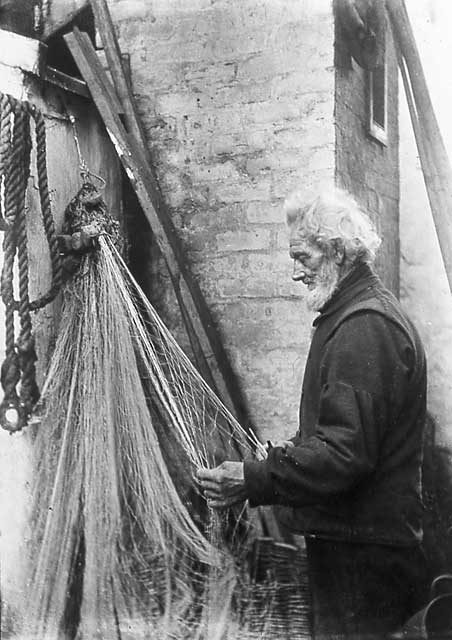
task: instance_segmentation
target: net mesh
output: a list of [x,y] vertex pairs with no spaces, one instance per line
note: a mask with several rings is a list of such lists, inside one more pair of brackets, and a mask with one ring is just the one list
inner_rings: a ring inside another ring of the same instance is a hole
[[204,639],[286,637],[273,624],[279,589],[272,576],[266,576],[257,585],[250,570],[256,533],[245,507],[213,513],[200,495],[194,478],[197,468],[215,466],[223,460],[265,456],[264,449],[252,432],[245,432],[203,380],[173,338],[133,278],[109,235],[100,235],[97,250],[85,254],[78,273],[67,286],[57,341],[42,393],[34,445],[34,481],[30,511],[29,551],[27,596],[22,617],[25,637],[44,639],[75,638],[85,640],[100,638],[177,638]]

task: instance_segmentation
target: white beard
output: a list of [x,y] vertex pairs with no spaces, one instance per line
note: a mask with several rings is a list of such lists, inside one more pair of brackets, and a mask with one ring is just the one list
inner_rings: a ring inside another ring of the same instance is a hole
[[327,259],[325,259],[318,272],[315,279],[315,286],[307,292],[305,299],[308,307],[311,311],[318,311],[326,304],[333,294],[337,287],[339,280],[339,272],[335,263]]

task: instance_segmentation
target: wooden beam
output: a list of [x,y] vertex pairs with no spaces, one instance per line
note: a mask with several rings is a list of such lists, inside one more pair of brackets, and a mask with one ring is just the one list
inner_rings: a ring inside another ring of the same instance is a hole
[[48,66],[43,69],[42,77],[44,80],[66,91],[80,95],[84,97],[90,98],[91,95],[85,82],[83,81],[68,75],[58,70]]
[[197,283],[189,271],[178,240],[176,231],[169,217],[165,215],[163,203],[158,186],[149,168],[146,156],[132,135],[128,134],[105,89],[105,71],[101,68],[97,68],[94,60],[96,54],[89,39],[85,37],[76,28],[72,33],[65,35],[65,39],[91,94],[152,229],[158,246],[164,257],[173,281],[188,314],[194,326],[206,360],[211,364],[211,372],[218,393],[224,402],[245,428],[249,426],[242,395],[214,325],[212,317]]
[[6,30],[0,28],[0,64],[10,67],[18,68],[25,72],[29,72],[36,75],[40,75],[44,66],[47,51],[47,47],[38,40]]
[[438,177],[434,168],[435,164],[431,152],[429,143],[419,119],[408,72],[405,61],[398,47],[396,47],[397,58],[404,88],[416,143],[424,179],[427,189],[427,195],[429,200],[431,212],[436,211],[443,206],[439,194],[439,190],[437,182]]
[[40,29],[40,16],[35,14],[37,4],[35,0],[1,0],[0,5],[0,28],[28,37],[38,38]]
[[16,67],[9,67],[0,64],[0,92],[10,95],[21,101],[27,99],[28,95],[28,79],[26,74],[20,69]]
[[[170,270],[173,286],[181,311],[183,320],[198,368],[206,381],[212,388],[244,422],[245,429],[248,422],[238,385],[219,337],[216,333],[209,310],[199,289],[195,282],[191,287],[191,294],[194,298],[196,308],[190,314],[185,305],[183,291]],[[121,52],[106,0],[91,0],[92,7],[98,32],[103,44],[106,60],[120,100],[124,108],[124,124],[129,136],[135,140],[136,147],[143,156],[142,161],[146,162],[149,170],[148,177],[153,190],[156,208],[163,223],[170,220],[154,174],[145,136],[136,108],[130,78],[130,73],[126,72],[125,62]],[[181,264],[186,264],[181,248],[178,244],[175,250]],[[175,231],[170,229],[170,237],[177,241]],[[209,355],[213,349],[215,360]],[[238,399],[234,404],[233,397]],[[225,380],[230,382],[224,386]],[[161,248],[157,238],[157,245]]]
[[[7,72],[6,68],[16,69],[22,72],[40,77],[46,81],[65,90],[89,98],[90,94],[86,84],[81,80],[72,77],[58,70],[46,65],[47,51],[47,46],[39,40],[10,31],[0,29],[0,64],[2,68],[1,73],[3,92],[17,95],[17,82],[13,80],[9,91],[6,77],[19,78],[18,74]],[[114,91],[111,87],[112,98],[116,101],[117,109],[123,110]]]
[[119,99],[124,108],[124,120],[127,131],[134,136],[136,141],[143,145],[143,149],[147,151],[146,138],[136,108],[132,88],[130,75],[126,72],[122,55],[115,33],[114,25],[107,5],[106,0],[91,0],[91,4],[94,15],[96,27],[102,41],[109,70],[114,81]]
[[[125,72],[124,63],[105,0],[92,0],[97,25],[104,47],[112,78],[125,113],[125,127],[104,96],[96,93],[102,84],[102,76],[107,74],[97,63],[98,58],[88,37],[80,37],[78,30],[74,30],[71,48],[69,35],[66,40],[91,91],[95,102],[133,186],[167,265],[198,368],[206,381],[235,416],[246,431],[251,427],[242,393],[214,324],[211,314],[197,283],[191,276],[175,231],[167,212],[151,165],[145,136],[135,107],[129,74]],[[276,540],[287,539],[280,529],[271,507],[259,507],[258,512],[261,523]],[[82,66],[92,82],[84,75]],[[97,68],[97,74],[92,71]]]
[[[452,169],[435,114],[409,17],[403,0],[386,0],[386,6],[394,35],[394,41],[400,52],[401,61],[406,65],[406,69],[401,67],[403,79],[422,166],[424,178],[450,289],[452,293]],[[409,80],[410,90],[406,89]]]
[[[168,214],[164,210],[163,201],[159,194],[158,184],[154,173],[145,135],[135,104],[130,77],[130,67],[126,69],[127,63],[122,54],[115,34],[115,30],[107,4],[105,0],[91,0],[92,7],[95,18],[97,30],[103,45],[103,52],[108,70],[114,82],[120,100],[124,108],[124,115],[123,122],[128,133],[134,138],[138,148],[142,151],[147,161],[153,181],[153,187],[158,195],[159,209],[168,218]],[[218,389],[213,375],[192,320],[184,305],[183,298],[178,282],[172,277],[172,283],[181,311],[182,318],[188,335],[197,367],[210,387],[218,393]]]
[[[158,205],[157,209],[163,217],[169,220],[153,169],[145,135],[136,108],[130,78],[130,68],[127,68],[127,63],[122,54],[115,34],[115,30],[107,4],[105,0],[92,0],[92,6],[98,32],[104,47],[103,51],[111,77],[114,78],[114,83],[125,112],[123,122],[128,133],[133,138],[148,164],[152,185]],[[209,385],[218,395],[222,395],[215,380],[215,376],[212,372],[213,367],[217,369],[222,366],[207,357],[203,340],[199,336],[199,330],[196,325],[196,321],[192,319],[185,306],[183,294],[180,288],[179,283],[170,272],[173,286],[198,370]],[[226,375],[233,376],[232,369]],[[225,362],[226,355],[224,352],[222,357]],[[207,344],[207,354],[211,349]],[[209,317],[209,326],[213,326]],[[229,403],[231,408],[234,403]]]
[[58,31],[62,29],[67,25],[84,9],[90,4],[88,0],[56,0],[48,3],[48,13],[42,16],[43,23],[42,30],[42,38],[46,40]]
[[124,114],[124,109],[120,100],[112,83],[103,69],[89,37],[87,33],[80,31],[76,26],[74,30],[79,34],[80,41],[84,41],[86,50],[90,52],[90,62],[93,72],[96,74],[111,102],[112,108],[117,114]]

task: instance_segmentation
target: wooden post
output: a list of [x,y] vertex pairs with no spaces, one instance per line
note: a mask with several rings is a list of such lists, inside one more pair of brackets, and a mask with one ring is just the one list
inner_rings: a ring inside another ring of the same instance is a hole
[[165,216],[160,193],[143,152],[138,146],[134,138],[128,134],[116,111],[106,88],[108,81],[106,74],[100,66],[96,64],[96,54],[88,37],[76,29],[72,33],[65,35],[65,39],[87,84],[94,102],[101,116],[151,227],[158,245],[164,257],[174,285],[196,330],[196,334],[220,396],[245,429],[249,426],[240,389],[230,366],[207,306],[198,285],[189,272],[175,230],[169,217]]
[[[163,200],[146,152],[146,142],[134,106],[130,86],[125,78],[114,83],[131,131],[126,130],[111,101],[105,88],[108,84],[106,74],[97,61],[97,56],[87,35],[80,33],[76,27],[73,32],[64,37],[85,80],[102,118],[153,232],[158,246],[166,262],[188,334],[200,372],[208,383],[232,412],[245,430],[251,429],[242,393],[216,329],[208,307],[196,281],[192,277],[188,269],[171,220],[166,213]],[[112,77],[116,79],[124,74],[120,52],[112,32],[105,34],[103,28],[101,32],[106,52],[113,64]],[[275,540],[287,539],[280,529],[271,507],[259,507],[257,511],[260,523]],[[107,11],[104,0],[94,0],[97,15],[101,20],[105,17],[103,11]],[[113,28],[110,21],[106,23],[108,30]]]
[[[47,2],[47,10],[42,17],[43,23],[42,34],[42,38],[46,40],[57,32],[64,28],[68,24],[77,17],[78,14],[89,6],[91,0],[59,0]],[[22,0],[14,0],[15,3]]]
[[[169,269],[173,286],[198,369],[206,381],[234,412],[245,428],[248,421],[240,391],[220,340],[215,331],[211,317],[200,290],[189,286],[198,312],[190,305],[195,312],[195,318],[189,313],[184,301],[185,295],[173,270]],[[91,0],[96,23],[104,49],[110,73],[120,101],[123,106],[125,130],[135,142],[135,148],[139,149],[147,163],[149,183],[153,192],[154,205],[159,217],[163,223],[170,221],[153,168],[147,145],[147,141],[136,108],[130,78],[125,70],[123,60],[106,0]],[[158,246],[166,260],[167,253],[157,238]],[[168,229],[173,237],[173,241],[178,242],[173,229]],[[229,380],[226,389],[220,379]],[[178,246],[176,252],[183,259],[182,251]],[[210,355],[213,349],[214,359]],[[205,337],[209,338],[207,343]],[[235,396],[236,402],[232,400]]]
[[124,109],[125,122],[126,130],[135,137],[136,141],[144,144],[143,149],[147,151],[146,140],[142,126],[136,110],[130,78],[125,71],[124,64],[119,45],[115,34],[114,27],[106,0],[91,0],[91,4],[93,11],[97,28],[104,47],[106,58],[111,75],[120,100]]
[[[446,150],[436,118],[427,85],[415,39],[403,0],[386,0],[386,5],[394,35],[395,44],[400,50],[401,62],[406,64],[406,70],[401,68],[419,153],[422,165],[424,178],[450,289],[452,293],[452,171]],[[412,91],[407,90],[407,70]]]

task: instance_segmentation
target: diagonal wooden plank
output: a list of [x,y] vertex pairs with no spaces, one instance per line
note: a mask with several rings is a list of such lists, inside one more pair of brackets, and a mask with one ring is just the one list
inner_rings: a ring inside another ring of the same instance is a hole
[[[147,160],[153,180],[153,188],[159,193],[158,184],[154,173],[145,135],[136,107],[129,73],[126,69],[124,61],[115,32],[114,26],[106,0],[90,0],[95,19],[97,30],[101,38],[109,71],[113,80],[116,90],[124,109],[124,125],[129,134],[134,137],[138,148],[142,150]],[[197,335],[193,322],[184,305],[179,287],[173,278],[173,286],[179,305],[182,317],[189,339],[197,366],[207,383],[218,393],[218,389],[212,374],[211,368],[216,366],[214,362],[209,365],[200,340]],[[161,200],[160,209],[164,210]],[[162,215],[169,215],[164,211]]]
[[[117,114],[124,114],[124,109],[116,91],[106,73],[103,72],[103,69],[97,56],[94,51],[94,55],[90,55],[90,63],[92,66],[93,70],[99,79],[99,81],[102,85],[104,90],[108,96],[113,108]],[[85,32],[80,31],[76,26],[74,29],[77,33],[80,40],[84,42],[85,48],[94,50],[89,35]]]
[[[123,104],[126,115],[125,120],[129,119],[129,136],[122,122],[111,110],[111,105],[106,104],[107,109],[101,111],[99,104],[97,105],[135,190],[155,236],[159,247],[166,261],[198,367],[206,381],[234,414],[245,429],[251,428],[240,388],[213,323],[210,311],[196,282],[185,268],[185,260],[174,229],[165,209],[163,200],[149,161],[146,142],[134,104],[133,95],[124,70],[122,56],[114,34],[114,30],[105,0],[95,0],[96,5],[100,6],[105,14],[98,14],[98,18],[105,19],[103,33],[108,32],[108,37],[104,36],[104,45],[109,51],[112,75],[118,95]],[[258,510],[258,518],[267,532],[276,540],[287,539],[287,534],[283,535],[271,507],[262,507]],[[134,164],[142,168],[148,191],[140,197],[134,182],[133,170],[128,162],[127,149],[127,140],[134,153]],[[97,58],[90,40],[85,40],[85,49],[79,52],[80,63],[87,62],[93,57]],[[117,139],[109,128],[102,113],[116,126]],[[95,66],[98,75],[105,74],[102,67]],[[96,74],[91,74],[92,85],[96,87]],[[147,209],[145,204],[149,198],[153,205]]]
[[45,66],[42,76],[44,80],[68,92],[71,92],[85,97],[90,98],[90,94],[85,82],[64,73],[58,70],[48,66]]
[[411,85],[407,93],[408,105],[413,99],[415,108],[411,108],[411,118],[420,156],[425,183],[450,290],[452,290],[452,169],[436,117],[424,73],[418,49],[405,4],[403,0],[386,0],[386,6],[394,36],[395,43],[406,66],[406,70],[401,67],[405,88]]
[[[42,37],[45,41],[57,32],[62,30],[72,21],[85,9],[89,6],[89,0],[57,0],[59,1],[41,3],[44,23],[43,26]],[[16,3],[19,0],[11,0]],[[37,3],[33,2],[34,6]]]
[[[158,196],[158,210],[162,212],[163,216],[168,217],[156,178],[154,173],[145,135],[136,108],[130,78],[130,73],[127,72],[124,61],[115,32],[108,6],[105,0],[92,0],[92,6],[98,32],[101,38],[109,70],[119,97],[124,108],[124,115],[123,122],[129,135],[135,139],[136,147],[143,155],[147,161],[149,167],[153,190]],[[212,368],[219,367],[217,363],[208,360],[204,352],[202,342],[197,335],[196,328],[184,304],[180,288],[172,277],[172,282],[181,312],[182,317],[192,349],[197,367],[204,378],[215,392],[220,393],[212,372]]]
[[94,14],[96,26],[103,45],[109,69],[113,79],[120,100],[124,108],[125,117],[124,120],[126,130],[135,137],[136,141],[143,144],[143,148],[146,149],[146,138],[136,108],[131,84],[130,77],[126,72],[118,41],[115,34],[115,29],[106,0],[91,0],[91,6]]
[[[153,182],[153,187],[156,193],[160,194],[151,159],[148,149],[147,142],[136,107],[130,77],[130,71],[126,67],[115,32],[114,26],[106,0],[92,0],[91,2],[97,29],[102,41],[109,71],[113,80],[116,90],[124,109],[124,115],[123,122],[128,133],[136,139],[137,147],[143,153],[148,163]],[[182,317],[189,339],[198,369],[212,389],[218,393],[218,389],[211,368],[219,366],[214,362],[208,362],[201,343],[192,320],[185,307],[179,286],[173,278],[172,282],[181,312]],[[164,216],[169,217],[163,205],[163,198],[159,197],[159,208]]]
[[[95,64],[96,54],[89,39],[85,37],[76,29],[64,37],[86,83],[138,198],[152,229],[160,250],[164,257],[173,281],[179,290],[181,299],[194,326],[205,357],[209,364],[216,388],[220,396],[228,407],[236,416],[245,429],[249,425],[241,392],[223,347],[220,341],[209,310],[197,283],[190,274],[177,237],[176,231],[171,221],[165,214],[159,190],[144,153],[137,145],[134,137],[128,134],[112,103],[109,95],[105,88],[105,71]],[[218,366],[211,365],[218,362]]]

